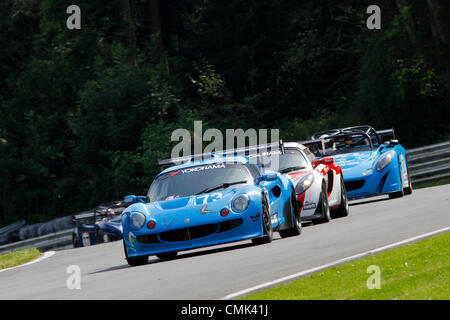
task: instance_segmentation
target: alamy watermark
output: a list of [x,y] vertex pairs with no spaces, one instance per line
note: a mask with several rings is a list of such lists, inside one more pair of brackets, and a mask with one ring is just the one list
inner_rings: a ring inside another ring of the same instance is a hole
[[[66,21],[66,27],[70,30],[81,30],[81,8],[77,5],[73,4],[68,6],[65,13],[70,14]],[[366,21],[366,25],[369,30],[377,30],[381,29],[381,8],[377,5],[369,5],[366,10],[366,14],[370,14]]]
[[371,265],[367,268],[366,273],[371,274],[368,278],[366,282],[367,287],[369,290],[376,289],[381,289],[381,271],[379,266],[375,265]]
[[81,268],[77,265],[69,265],[66,270],[66,274],[70,274],[66,281],[66,287],[70,290],[75,290],[73,289],[80,290],[81,288]]
[[77,30],[81,29],[81,10],[79,6],[77,5],[71,5],[67,7],[66,12],[66,13],[71,15],[66,19],[66,27],[70,30],[77,29]]
[[[255,129],[251,128],[244,131],[243,129],[226,129],[224,134],[219,129],[211,128],[203,132],[203,125],[202,121],[194,121],[194,129],[192,135],[189,130],[182,128],[177,129],[172,132],[171,137],[171,142],[179,142],[172,148],[171,155],[171,160],[176,164],[184,162],[178,159],[195,155],[206,154],[210,154],[224,150],[241,149],[249,146],[262,145],[279,142],[280,138],[279,129],[270,129],[270,134],[268,129]],[[204,142],[209,143],[203,148]]]

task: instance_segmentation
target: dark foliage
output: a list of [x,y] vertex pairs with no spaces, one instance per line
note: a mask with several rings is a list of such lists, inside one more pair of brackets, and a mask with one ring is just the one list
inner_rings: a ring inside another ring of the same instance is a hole
[[444,0],[379,0],[382,13],[382,30],[366,29],[366,7],[372,3],[361,0],[286,0],[230,1],[212,0],[116,0],[76,1],[81,9],[81,30],[68,30],[66,8],[73,3],[67,0],[4,0],[0,7],[0,226],[21,219],[34,223],[75,213],[128,194],[144,194],[157,171],[156,159],[169,156],[174,143],[170,141],[171,132],[179,127],[193,130],[193,120],[202,120],[204,128],[279,128],[283,140],[308,139],[313,132],[340,126],[368,124],[381,129],[394,127],[402,145],[413,147],[448,139],[450,135],[450,54],[450,5]]

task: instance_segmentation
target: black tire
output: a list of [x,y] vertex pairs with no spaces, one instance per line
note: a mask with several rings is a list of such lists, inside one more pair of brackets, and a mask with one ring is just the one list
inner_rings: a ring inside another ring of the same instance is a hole
[[73,235],[72,240],[73,248],[77,248],[80,247],[80,246],[77,236]]
[[314,219],[313,222],[315,224],[326,223],[330,221],[331,217],[328,202],[328,197],[325,183],[323,183],[322,186],[321,198],[319,202],[321,206],[322,217],[317,219]]
[[170,252],[158,254],[156,256],[161,259],[167,260],[172,259],[176,257],[178,253],[177,251],[173,251],[175,252]]
[[404,195],[411,195],[413,192],[413,188],[410,175],[409,176],[409,171],[407,167],[406,171],[407,169],[408,181],[408,187],[404,188]]
[[294,190],[291,190],[290,202],[291,216],[293,220],[293,227],[289,229],[284,230],[280,230],[279,233],[282,238],[297,236],[301,234],[301,228],[302,228],[301,224],[300,213],[297,201],[296,200],[296,195]]
[[404,196],[404,192],[403,185],[401,177],[401,170],[400,163],[398,164],[399,170],[399,177],[401,189],[400,191],[394,192],[388,194],[390,199],[393,199],[400,198]]
[[333,218],[344,217],[348,216],[349,212],[348,198],[347,195],[345,187],[344,181],[341,174],[341,200],[339,208],[331,212],[331,217]]
[[110,242],[110,238],[109,235],[104,233],[100,230],[97,233],[97,243],[105,243]]
[[126,259],[128,264],[131,266],[137,266],[147,264],[148,260],[148,256],[135,257],[131,258],[128,257],[125,245],[125,241],[123,241],[123,244],[125,256]]
[[257,245],[264,244],[272,242],[273,238],[273,231],[271,219],[268,205],[265,197],[263,194],[262,199],[261,209],[262,221],[262,225],[264,232],[264,236],[257,238],[252,239],[252,242]]

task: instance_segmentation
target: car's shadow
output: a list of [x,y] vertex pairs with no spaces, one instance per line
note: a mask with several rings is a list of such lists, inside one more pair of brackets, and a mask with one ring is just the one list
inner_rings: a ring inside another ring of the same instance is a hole
[[[246,243],[234,245],[231,245],[224,247],[209,249],[198,251],[193,252],[181,253],[174,258],[168,259],[160,259],[155,256],[149,259],[148,263],[146,265],[159,263],[163,262],[176,260],[189,258],[198,256],[211,254],[228,251],[241,249],[254,246],[258,246],[250,242]],[[95,274],[107,272],[129,268],[137,268],[129,266],[126,262],[126,264],[115,266],[109,268],[98,270],[93,272],[87,274]],[[274,242],[280,239],[273,239]],[[125,262],[125,257],[124,260]]]
[[378,202],[389,200],[391,199],[388,197],[385,198],[369,199],[364,201],[354,202],[349,202],[349,206],[354,206],[366,204]]

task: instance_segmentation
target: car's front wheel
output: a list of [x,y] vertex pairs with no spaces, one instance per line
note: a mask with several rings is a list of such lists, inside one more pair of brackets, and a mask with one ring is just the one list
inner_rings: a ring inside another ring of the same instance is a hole
[[260,244],[264,244],[272,242],[273,238],[273,231],[271,219],[269,209],[266,198],[262,196],[261,210],[262,220],[262,225],[264,233],[264,236],[257,238],[252,239],[253,243],[258,245]]
[[349,216],[348,215],[349,211],[348,199],[347,195],[343,178],[341,177],[341,199],[340,203],[339,208],[331,212],[331,214],[332,218]]
[[411,177],[410,177],[408,168],[406,168],[408,177],[408,187],[404,188],[404,195],[411,195],[413,191],[412,183],[411,181]]
[[328,203],[328,197],[325,183],[323,183],[322,186],[321,198],[319,202],[319,204],[321,207],[322,218],[315,219],[312,221],[316,224],[329,222],[331,218],[330,213],[330,211]]
[[123,241],[123,244],[125,256],[126,259],[128,264],[131,266],[137,266],[146,264],[148,261],[148,256],[144,256],[138,257],[129,258],[127,252],[125,244],[125,241]]
[[300,212],[297,201],[296,200],[296,195],[294,190],[291,190],[290,203],[291,215],[293,222],[293,227],[289,229],[279,231],[280,236],[283,238],[299,235],[301,234],[301,230],[302,226],[301,225]]
[[77,248],[80,247],[79,240],[78,242],[78,237],[75,235],[73,235],[72,240],[73,248]]
[[403,197],[404,196],[404,192],[402,180],[401,169],[400,163],[398,164],[399,170],[399,175],[400,191],[394,192],[388,194],[390,199],[394,199]]

